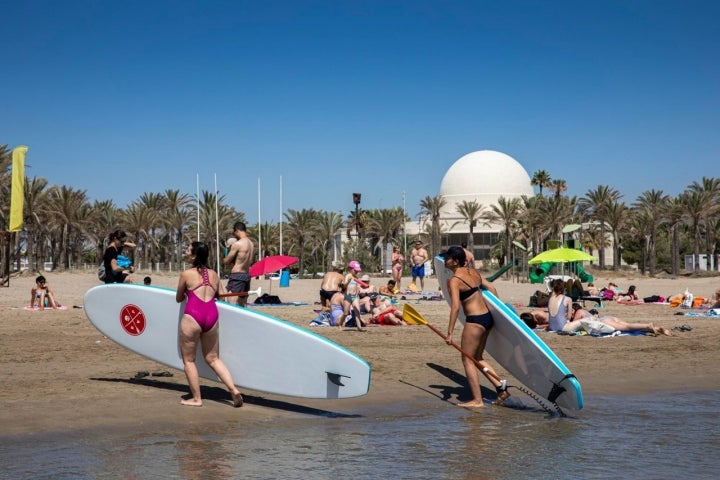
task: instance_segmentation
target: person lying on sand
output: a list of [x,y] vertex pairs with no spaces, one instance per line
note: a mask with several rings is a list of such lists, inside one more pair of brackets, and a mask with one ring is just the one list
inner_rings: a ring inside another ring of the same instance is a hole
[[652,323],[630,323],[623,321],[616,317],[607,315],[599,316],[597,310],[593,309],[589,311],[583,309],[578,302],[572,304],[573,312],[573,320],[567,323],[562,331],[576,331],[584,329],[580,320],[587,319],[596,320],[610,326],[617,331],[625,332],[642,331],[646,331],[656,336],[661,335],[672,336],[671,331],[664,327],[657,327]]

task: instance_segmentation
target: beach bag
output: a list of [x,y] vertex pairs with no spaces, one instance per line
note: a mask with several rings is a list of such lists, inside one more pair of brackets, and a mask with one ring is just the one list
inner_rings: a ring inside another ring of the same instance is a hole
[[613,300],[614,298],[614,291],[610,289],[603,289],[601,292],[601,296],[603,300]]
[[537,290],[534,295],[535,299],[535,306],[540,307],[546,307],[548,306],[549,296],[548,294],[539,290]]
[[690,291],[686,290],[684,296],[684,297],[680,305],[681,308],[692,308],[693,306],[694,295],[689,292]]
[[101,263],[98,269],[98,278],[99,280],[104,282],[106,277],[104,262],[102,263]]
[[263,295],[255,299],[255,304],[272,305],[276,305],[282,303],[278,296],[274,295],[269,295],[268,293],[264,293]]
[[653,295],[649,297],[645,297],[643,300],[644,303],[660,303],[664,302],[664,298],[660,296],[656,295]]
[[582,319],[581,322],[582,328],[589,334],[593,336],[598,336],[602,335],[611,334],[615,332],[614,328],[598,320]]

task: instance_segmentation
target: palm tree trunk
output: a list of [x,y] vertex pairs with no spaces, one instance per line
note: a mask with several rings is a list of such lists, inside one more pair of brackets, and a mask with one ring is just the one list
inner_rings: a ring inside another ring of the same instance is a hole
[[671,255],[672,271],[673,275],[678,275],[680,270],[679,265],[679,242],[680,244],[679,235],[679,225],[675,224],[672,228],[672,251]]
[[605,244],[606,232],[604,222],[600,225],[600,243],[598,252],[599,266],[600,269],[605,269]]

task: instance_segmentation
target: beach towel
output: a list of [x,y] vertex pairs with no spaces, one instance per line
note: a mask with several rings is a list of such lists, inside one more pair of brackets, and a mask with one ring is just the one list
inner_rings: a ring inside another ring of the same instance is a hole
[[331,326],[331,316],[330,312],[320,312],[314,319],[310,321],[310,326],[318,326],[322,327],[327,326]]
[[273,303],[269,304],[261,303],[248,303],[248,306],[257,307],[267,307],[300,306],[305,306],[310,305],[306,302],[302,302],[298,301],[299,302],[291,302]]
[[710,309],[704,312],[677,312],[676,315],[680,315],[694,317],[713,317],[715,318],[720,317],[720,309]]
[[[50,307],[45,307],[45,308],[41,310],[39,307],[35,306],[25,306],[24,309],[29,311],[53,311],[54,309]],[[58,310],[67,310],[67,306],[59,305],[58,304],[57,309]]]
[[609,325],[597,320],[583,319],[579,322],[581,322],[582,328],[590,335],[605,335],[614,333],[615,329]]

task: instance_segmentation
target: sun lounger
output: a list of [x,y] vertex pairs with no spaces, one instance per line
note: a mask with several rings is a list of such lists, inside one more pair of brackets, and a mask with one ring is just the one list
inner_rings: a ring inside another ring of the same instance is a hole
[[586,302],[586,301],[590,301],[595,302],[594,306],[599,308],[603,308],[602,297],[600,296],[583,296],[579,298],[582,303],[584,309]]

